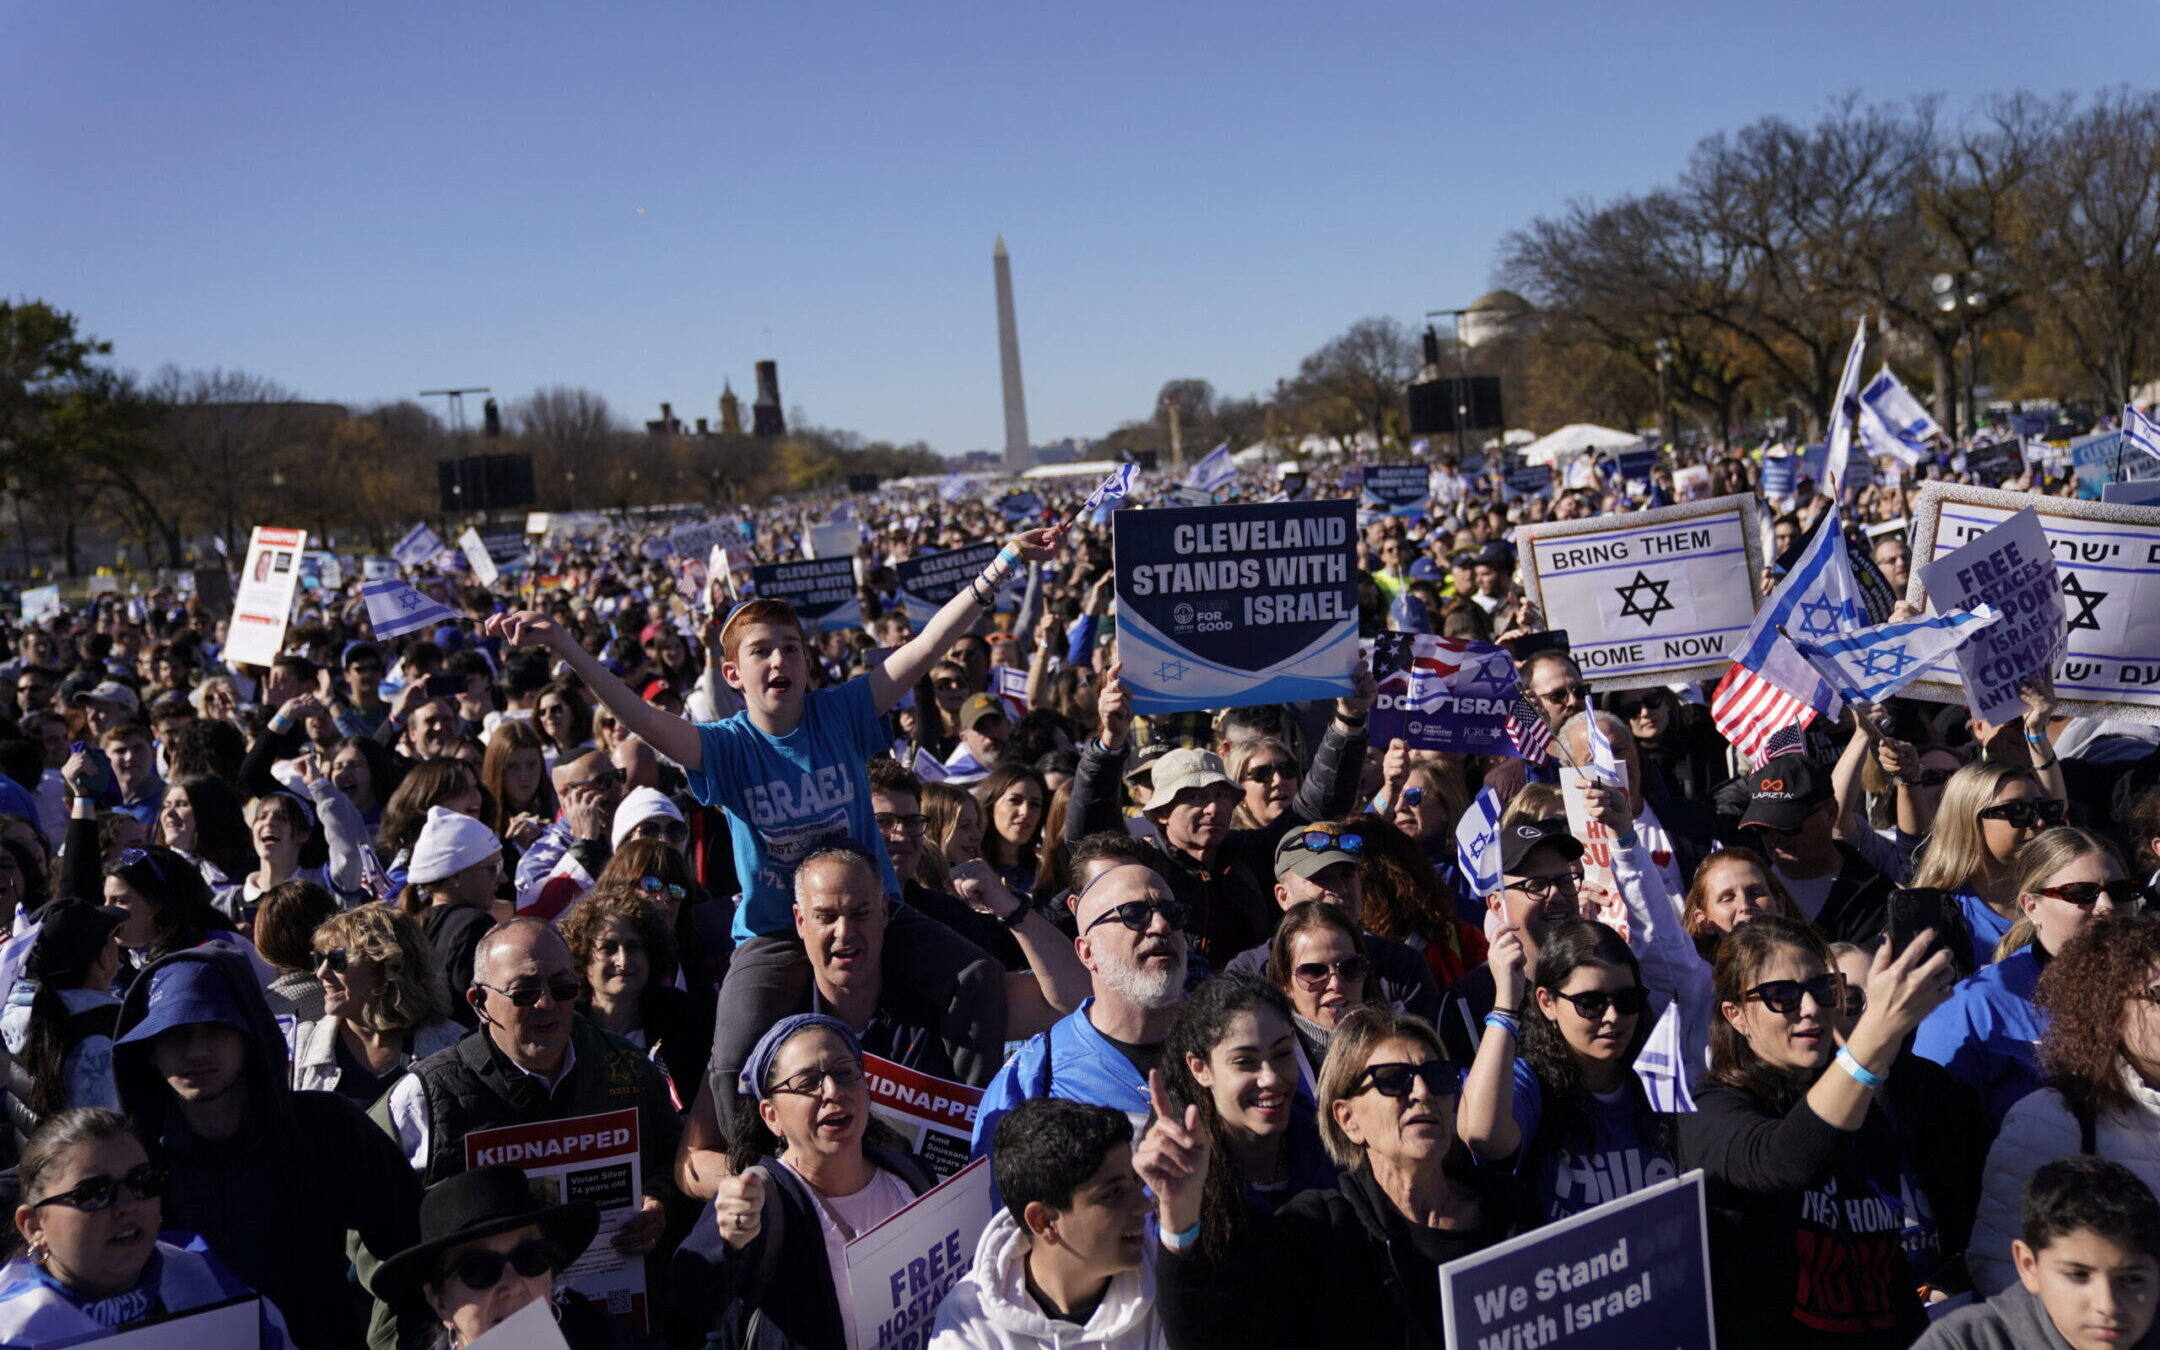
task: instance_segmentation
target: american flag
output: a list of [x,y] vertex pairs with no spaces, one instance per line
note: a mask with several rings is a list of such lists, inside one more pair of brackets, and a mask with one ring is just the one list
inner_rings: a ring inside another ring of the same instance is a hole
[[1804,728],[1817,716],[1836,716],[1843,701],[1782,634],[1787,627],[1805,637],[1822,638],[1862,627],[1866,619],[1845,547],[1838,512],[1833,505],[1793,568],[1763,605],[1711,701],[1712,721],[1720,732],[1754,764],[1768,761],[1770,737],[1787,728]]
[[1430,634],[1396,631],[1387,631],[1375,635],[1372,641],[1372,670],[1377,681],[1395,674],[1410,674],[1442,679],[1450,678],[1461,669],[1470,647],[1477,644]]
[[1542,762],[1548,757],[1552,740],[1551,730],[1540,708],[1528,693],[1523,692],[1509,710],[1505,724],[1507,732],[1522,758],[1532,763]]

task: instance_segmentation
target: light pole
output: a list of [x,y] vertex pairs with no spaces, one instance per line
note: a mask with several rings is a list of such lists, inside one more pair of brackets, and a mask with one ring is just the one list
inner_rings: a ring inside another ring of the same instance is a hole
[[1450,318],[1453,325],[1458,372],[1454,385],[1454,418],[1456,470],[1459,473],[1466,456],[1466,425],[1469,414],[1469,394],[1467,363],[1467,348],[1463,328],[1463,318],[1473,311],[1469,309],[1444,309],[1425,312],[1426,319],[1444,316]]
[[1938,312],[1957,314],[1959,326],[1959,343],[1965,347],[1966,379],[1962,413],[1964,437],[1969,443],[1977,433],[1976,387],[1977,383],[1977,344],[1970,322],[1971,311],[1985,303],[1986,296],[1967,290],[1968,275],[1962,272],[1937,274],[1930,280]]
[[1675,438],[1672,426],[1668,379],[1668,374],[1672,353],[1672,346],[1669,339],[1661,337],[1655,342],[1656,369],[1658,380],[1659,419],[1662,448],[1670,453]]

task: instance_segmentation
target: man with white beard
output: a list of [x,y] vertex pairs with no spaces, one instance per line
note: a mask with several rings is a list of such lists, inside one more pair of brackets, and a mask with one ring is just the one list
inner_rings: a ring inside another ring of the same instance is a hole
[[1133,1121],[1136,1135],[1149,1116],[1148,1073],[1156,1064],[1186,983],[1185,913],[1166,882],[1150,867],[1133,862],[1102,872],[1072,900],[1078,931],[1074,949],[1090,976],[1092,996],[1045,1032],[1034,1037],[1001,1069],[984,1093],[975,1124],[973,1155],[985,1155],[999,1118],[1021,1099],[1059,1097],[1118,1109]]

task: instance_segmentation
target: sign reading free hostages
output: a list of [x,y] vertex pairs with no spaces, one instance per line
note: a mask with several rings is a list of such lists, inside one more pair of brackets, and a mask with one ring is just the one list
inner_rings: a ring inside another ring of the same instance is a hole
[[762,565],[751,568],[756,597],[788,601],[807,629],[817,632],[861,626],[862,621],[852,556],[816,560]]
[[1354,501],[1328,500],[1120,512],[1113,518],[1120,656],[1136,713],[1154,714],[1301,701],[1349,694],[1358,657]]
[[1606,689],[1625,689],[1721,676],[1755,616],[1762,559],[1754,498],[1736,495],[1608,517],[1524,526],[1517,533],[1525,586],[1551,628],[1570,633],[1570,651],[1586,674]]

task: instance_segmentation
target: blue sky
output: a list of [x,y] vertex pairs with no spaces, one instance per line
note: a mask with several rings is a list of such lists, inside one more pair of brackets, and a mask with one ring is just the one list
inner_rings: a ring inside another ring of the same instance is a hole
[[1807,119],[1843,90],[1885,100],[1935,91],[1960,108],[1987,91],[2150,83],[2160,12],[2152,0],[1765,3],[1273,4],[434,4],[0,3],[0,292],[72,308],[128,365],[245,368],[317,398],[365,402],[450,384],[489,385],[506,398],[555,382],[595,387],[626,417],[711,415],[724,376],[747,394],[755,359],[779,359],[784,398],[821,424],[955,452],[1002,443],[990,249],[1001,231],[1012,249],[1033,438],[1099,434],[1145,410],[1164,379],[1198,376],[1231,393],[1259,391],[1357,317],[1459,306],[1489,288],[1500,237],[1538,213],[1667,180],[1700,137],[1772,113]]

